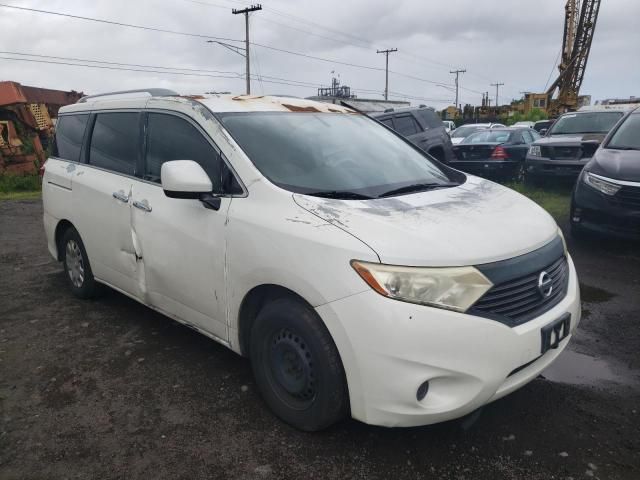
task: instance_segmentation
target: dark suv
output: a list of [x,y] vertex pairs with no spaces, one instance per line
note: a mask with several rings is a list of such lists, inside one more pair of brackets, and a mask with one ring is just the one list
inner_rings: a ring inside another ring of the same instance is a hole
[[541,183],[544,178],[566,179],[574,181],[591,158],[608,132],[624,115],[623,109],[610,110],[586,110],[563,114],[553,124],[544,137],[538,140],[531,145],[525,160],[525,182],[536,184]]
[[370,115],[405,137],[417,146],[438,160],[446,163],[454,159],[451,140],[441,119],[432,108],[424,106],[399,109],[389,109],[382,113]]

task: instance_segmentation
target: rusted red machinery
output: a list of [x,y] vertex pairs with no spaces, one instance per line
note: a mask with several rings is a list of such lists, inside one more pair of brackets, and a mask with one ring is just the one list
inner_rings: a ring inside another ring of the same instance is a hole
[[84,94],[73,91],[69,92],[25,86],[15,82],[6,81],[0,83],[0,173],[27,174],[37,172],[38,166],[46,159],[46,151],[53,135],[58,109],[62,106],[74,103]]

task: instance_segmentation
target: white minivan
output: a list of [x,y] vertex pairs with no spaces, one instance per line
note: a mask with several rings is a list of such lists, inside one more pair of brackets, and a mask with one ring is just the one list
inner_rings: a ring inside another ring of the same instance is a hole
[[346,107],[293,98],[212,95],[184,96],[159,89],[92,96],[60,109],[54,155],[46,162],[43,180],[44,222],[50,253],[63,264],[72,292],[80,298],[94,296],[102,283],[200,332],[250,359],[261,396],[277,416],[301,430],[319,430],[348,415],[367,423],[388,426],[418,426],[462,416],[527,384],[560,355],[580,321],[579,287],[574,266],[555,221],[541,208],[513,190],[444,166],[379,122]]

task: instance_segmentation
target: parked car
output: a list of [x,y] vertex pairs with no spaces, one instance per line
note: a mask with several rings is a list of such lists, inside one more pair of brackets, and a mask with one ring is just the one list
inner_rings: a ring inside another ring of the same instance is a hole
[[586,230],[640,239],[640,108],[624,117],[610,133],[583,170],[573,192],[570,217],[572,231],[578,235]]
[[492,179],[518,179],[521,175],[525,157],[531,143],[541,137],[535,130],[528,128],[520,128],[508,127],[482,130],[472,134],[464,139],[461,143],[453,147],[455,159],[448,164],[453,167],[469,173]]
[[541,120],[535,122],[532,128],[537,131],[542,135],[546,134],[546,133],[552,124],[553,124],[554,120]]
[[449,133],[450,133],[456,129],[456,126],[454,122],[450,120],[444,120],[443,123],[445,127],[446,132]]
[[545,179],[567,179],[574,182],[583,168],[593,155],[608,132],[624,114],[622,110],[614,110],[604,111],[583,111],[564,114],[557,119],[545,136],[532,144],[526,157],[524,178],[526,183],[539,184]]
[[454,145],[461,143],[466,137],[480,129],[501,128],[505,127],[504,125],[495,123],[478,123],[474,124],[469,124],[459,127],[453,132],[451,136],[451,140]]
[[425,106],[398,109],[388,109],[384,112],[371,115],[376,119],[405,137],[417,146],[438,160],[444,162],[450,161],[453,157],[451,140],[441,119],[433,109]]
[[510,126],[513,128],[533,128],[535,124],[535,122],[531,121],[519,121]]
[[45,164],[43,183],[44,226],[50,253],[63,264],[70,290],[79,298],[93,297],[103,283],[250,358],[258,391],[277,417],[302,430],[319,430],[349,415],[365,423],[389,426],[419,426],[462,416],[531,382],[562,353],[580,321],[580,296],[575,268],[554,219],[539,206],[512,190],[453,169],[435,160],[409,141],[366,116],[337,105],[290,98],[217,95],[185,97],[163,90],[97,95],[60,109],[55,153]]

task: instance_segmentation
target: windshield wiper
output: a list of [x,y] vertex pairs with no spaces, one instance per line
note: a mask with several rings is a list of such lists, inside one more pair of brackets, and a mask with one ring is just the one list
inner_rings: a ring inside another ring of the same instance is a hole
[[605,148],[609,149],[622,150],[640,150],[640,148],[636,147],[628,146],[608,146]]
[[337,191],[322,191],[306,193],[304,194],[314,196],[325,198],[339,199],[360,200],[365,200],[372,199],[373,197],[355,192],[347,191]]
[[413,184],[401,187],[383,193],[378,197],[381,198],[400,194],[407,193],[416,192],[440,188],[454,187],[461,184],[452,182],[450,183],[423,183]]

